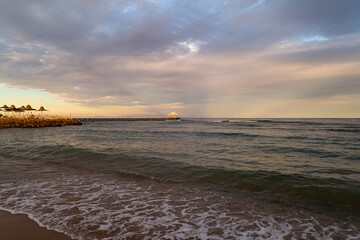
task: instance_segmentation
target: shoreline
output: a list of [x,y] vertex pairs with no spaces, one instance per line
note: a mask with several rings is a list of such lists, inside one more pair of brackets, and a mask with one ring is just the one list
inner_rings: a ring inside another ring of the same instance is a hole
[[31,219],[25,214],[13,214],[7,211],[0,210],[0,230],[1,234],[0,239],[25,240],[46,240],[50,239],[55,240],[71,240],[73,239],[63,233],[58,232],[53,230],[49,230],[45,227],[39,226],[35,221]]

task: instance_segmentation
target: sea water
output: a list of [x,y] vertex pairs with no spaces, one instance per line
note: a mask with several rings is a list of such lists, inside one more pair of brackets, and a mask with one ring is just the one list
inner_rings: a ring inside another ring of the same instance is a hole
[[59,128],[25,129],[0,129],[0,209],[15,213],[25,213],[40,225],[66,234],[77,239],[302,239],[360,239],[360,119],[184,119],[180,121],[146,122],[86,122],[80,126],[67,126]]

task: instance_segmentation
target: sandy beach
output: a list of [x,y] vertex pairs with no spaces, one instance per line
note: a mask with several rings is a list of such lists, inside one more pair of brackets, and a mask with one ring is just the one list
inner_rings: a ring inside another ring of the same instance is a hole
[[24,214],[11,214],[4,211],[0,211],[0,240],[49,240],[49,239],[56,240],[70,240],[70,238],[64,234],[54,231],[48,230],[44,227],[40,227],[37,223],[30,219]]

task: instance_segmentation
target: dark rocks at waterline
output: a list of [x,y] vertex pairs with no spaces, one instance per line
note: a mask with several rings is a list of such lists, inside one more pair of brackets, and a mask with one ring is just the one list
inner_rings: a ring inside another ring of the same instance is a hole
[[80,121],[76,119],[71,119],[53,118],[55,119],[47,118],[0,118],[0,128],[32,128],[53,127],[59,127],[67,125],[81,125]]

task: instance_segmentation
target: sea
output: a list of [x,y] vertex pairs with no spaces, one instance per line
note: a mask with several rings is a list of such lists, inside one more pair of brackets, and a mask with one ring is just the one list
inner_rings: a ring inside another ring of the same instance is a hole
[[360,239],[360,119],[224,119],[183,119],[179,121],[107,121],[85,122],[80,126],[71,126],[31,129],[0,129],[0,210],[24,214],[46,228],[64,233],[75,239]]

